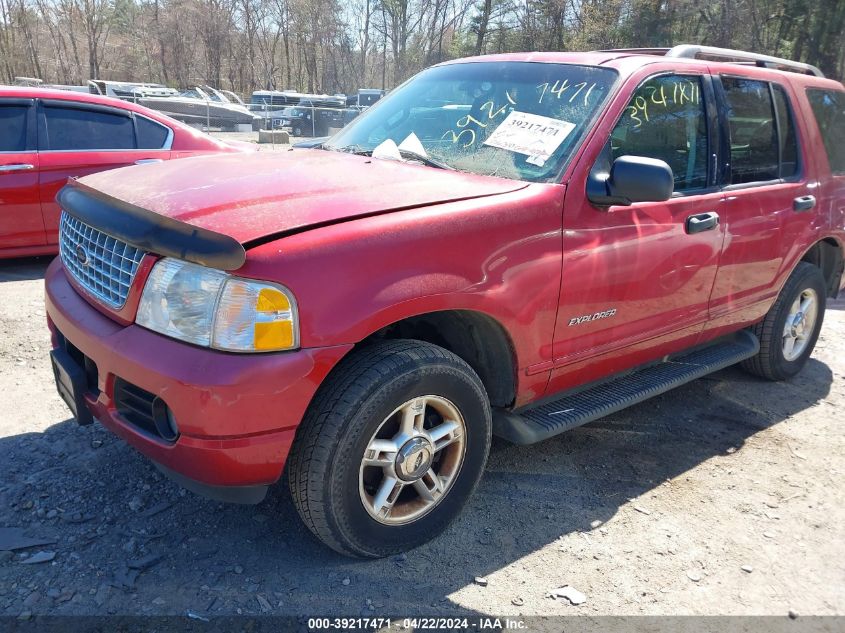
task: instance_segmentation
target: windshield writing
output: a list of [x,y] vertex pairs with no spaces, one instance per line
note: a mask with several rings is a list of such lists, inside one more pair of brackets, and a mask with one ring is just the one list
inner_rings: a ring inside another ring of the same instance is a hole
[[373,151],[389,141],[400,147],[410,137],[421,144],[426,156],[455,169],[476,173],[538,182],[555,180],[604,102],[617,74],[609,69],[574,65],[522,62],[479,62],[440,66],[425,71],[391,93],[326,143],[326,149],[353,149],[360,152]]

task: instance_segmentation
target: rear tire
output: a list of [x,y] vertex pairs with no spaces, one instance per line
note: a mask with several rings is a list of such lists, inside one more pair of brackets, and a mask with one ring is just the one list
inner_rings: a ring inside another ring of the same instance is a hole
[[755,356],[742,362],[741,366],[750,373],[774,381],[784,380],[793,377],[804,367],[814,348],[822,326],[826,304],[826,286],[824,278],[819,268],[806,262],[800,262],[787,281],[774,304],[761,322],[750,328],[760,341],[760,352]]
[[407,340],[382,341],[351,353],[321,387],[300,426],[288,460],[289,483],[294,504],[307,527],[329,547],[349,556],[377,558],[409,550],[439,535],[460,512],[479,482],[488,456],[492,433],[491,410],[486,392],[476,373],[455,354],[432,344]]

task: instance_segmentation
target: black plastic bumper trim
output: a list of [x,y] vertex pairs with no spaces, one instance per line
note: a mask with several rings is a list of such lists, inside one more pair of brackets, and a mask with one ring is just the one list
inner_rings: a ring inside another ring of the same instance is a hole
[[202,483],[169,469],[157,462],[153,461],[154,465],[164,474],[176,483],[188,490],[204,497],[221,502],[254,505],[263,501],[269,489],[269,485],[239,486],[219,486]]
[[110,196],[72,179],[57,195],[56,199],[61,208],[71,215],[105,233],[149,252],[177,258],[213,268],[232,271],[241,267],[247,258],[244,247],[232,237],[194,226],[150,211]]
[[90,425],[93,421],[93,417],[85,402],[84,395],[87,389],[85,369],[73,360],[68,352],[63,349],[54,349],[50,351],[51,362],[57,390],[67,405],[76,421],[81,425]]

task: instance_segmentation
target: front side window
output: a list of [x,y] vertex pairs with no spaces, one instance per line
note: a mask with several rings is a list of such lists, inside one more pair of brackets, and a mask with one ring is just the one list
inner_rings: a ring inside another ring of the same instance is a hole
[[405,158],[412,153],[421,154],[442,166],[474,173],[538,182],[555,181],[604,103],[617,74],[612,69],[566,64],[519,62],[476,62],[444,65],[428,69],[384,97],[326,143],[324,149],[368,153],[381,146],[399,147]]
[[703,188],[707,185],[708,145],[707,121],[699,76],[665,75],[646,80],[636,91],[611,135],[611,151],[613,160],[624,155],[642,156],[665,161],[672,168],[676,192],[681,192]]
[[47,136],[45,145],[42,149],[55,151],[62,150],[92,151],[97,150],[134,149],[135,143],[133,121],[131,117],[98,110],[91,110],[82,108],[48,106],[44,108]]
[[831,172],[835,174],[845,174],[845,92],[832,90],[809,88],[806,93],[819,129],[829,162]]
[[730,184],[740,184],[769,181],[792,176],[798,172],[798,150],[794,124],[786,95],[781,87],[761,81],[732,77],[722,77],[730,133],[731,161],[731,173]]
[[26,126],[29,108],[22,105],[4,105],[0,102],[0,152],[21,152],[27,150],[27,126]]

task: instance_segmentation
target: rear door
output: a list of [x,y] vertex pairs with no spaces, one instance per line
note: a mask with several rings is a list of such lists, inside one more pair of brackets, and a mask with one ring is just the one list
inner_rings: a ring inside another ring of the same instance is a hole
[[725,153],[728,159],[724,173],[726,239],[711,301],[712,326],[728,326],[760,317],[778,290],[777,283],[786,255],[806,241],[806,234],[813,231],[818,192],[807,180],[809,157],[802,154],[795,114],[788,84],[734,76],[722,75],[715,83],[728,145]]
[[45,100],[40,100],[38,141],[40,152],[40,196],[47,243],[57,243],[60,210],[55,200],[58,190],[71,178],[78,178],[92,173],[143,162],[169,159],[173,133],[168,127],[127,110],[102,105],[60,100]]
[[838,89],[806,87],[806,96],[811,114],[808,119],[816,124],[809,123],[808,143],[812,146],[822,146],[825,152],[818,152],[817,159],[819,164],[820,186],[820,207],[819,212],[823,217],[827,217],[831,227],[839,231],[845,230],[845,91]]
[[21,99],[1,98],[0,103],[0,249],[32,247],[45,244],[45,234],[40,205],[38,185],[38,171],[39,163],[36,148],[35,101],[31,99]]

